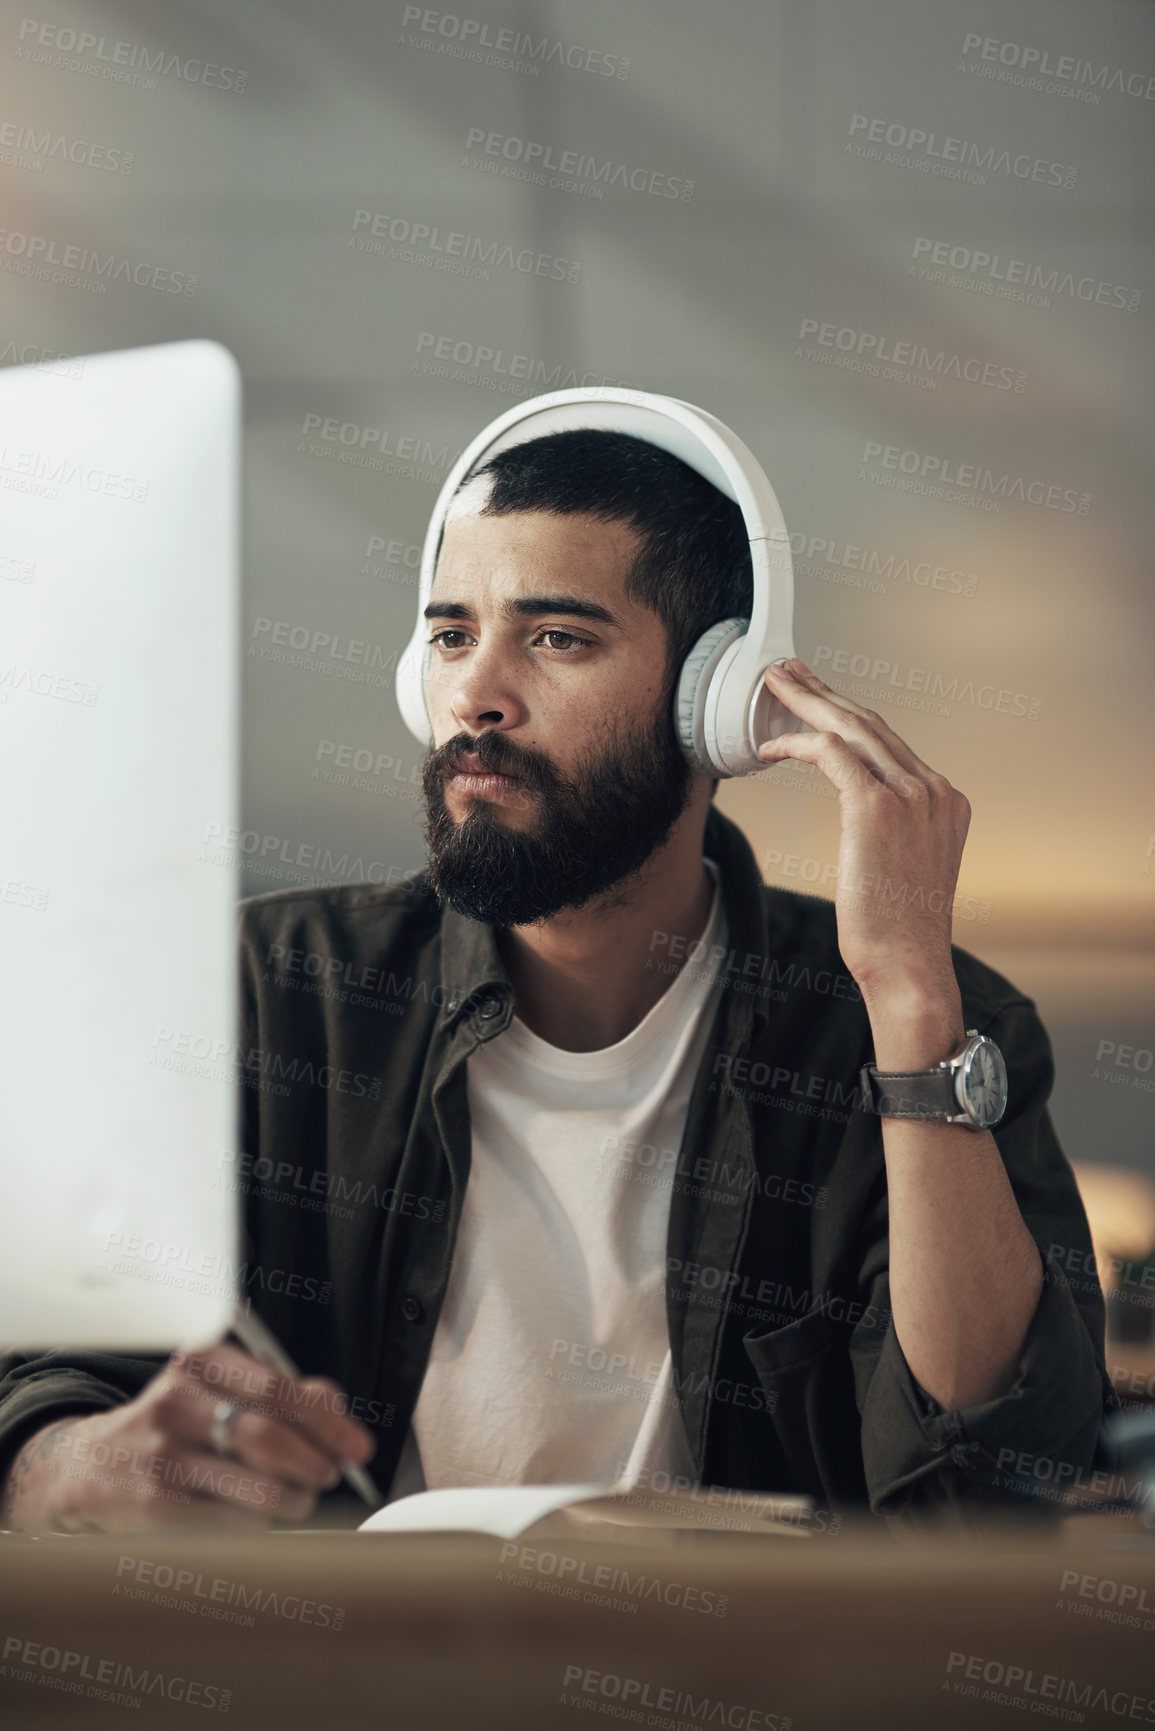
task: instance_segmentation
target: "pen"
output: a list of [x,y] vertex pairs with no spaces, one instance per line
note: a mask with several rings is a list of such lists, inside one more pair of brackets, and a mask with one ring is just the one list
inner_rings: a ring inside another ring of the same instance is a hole
[[[301,1374],[271,1331],[251,1307],[251,1301],[238,1301],[229,1328],[253,1356],[295,1380],[299,1380]],[[343,1462],[341,1468],[342,1474],[346,1481],[374,1511],[381,1506],[381,1499],[371,1479],[363,1467],[351,1462]]]

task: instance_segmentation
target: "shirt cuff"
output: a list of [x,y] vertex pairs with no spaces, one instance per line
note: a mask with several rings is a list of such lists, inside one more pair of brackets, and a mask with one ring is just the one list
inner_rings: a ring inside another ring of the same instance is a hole
[[863,1452],[872,1508],[880,1514],[900,1513],[914,1501],[921,1502],[920,1481],[931,1480],[922,1489],[940,1501],[945,1488],[951,1501],[1018,1498],[1057,1505],[1067,1491],[1087,1481],[1105,1412],[1117,1404],[1113,1388],[1058,1263],[1045,1253],[1043,1290],[1030,1325],[1012,1387],[995,1399],[959,1409],[944,1409],[913,1377],[890,1321],[863,1409]]
[[11,1391],[0,1406],[0,1485],[6,1479],[17,1454],[34,1434],[56,1420],[68,1417],[82,1417],[123,1404],[125,1398],[122,1392],[82,1372],[60,1370],[31,1377]]

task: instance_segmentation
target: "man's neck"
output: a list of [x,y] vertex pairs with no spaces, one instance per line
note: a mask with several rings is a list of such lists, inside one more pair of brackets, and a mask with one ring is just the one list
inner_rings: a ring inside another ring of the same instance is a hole
[[702,935],[709,917],[715,885],[703,862],[703,814],[687,809],[665,844],[630,883],[622,905],[599,905],[563,912],[541,925],[504,928],[496,933],[498,948],[514,989],[517,1015],[538,1037],[566,1051],[595,1051],[625,1039],[670,986],[679,968],[668,962],[672,939],[685,940],[673,948],[677,955]]

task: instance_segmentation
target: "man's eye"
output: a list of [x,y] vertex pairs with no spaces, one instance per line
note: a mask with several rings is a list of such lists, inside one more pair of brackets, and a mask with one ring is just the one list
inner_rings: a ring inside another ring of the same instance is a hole
[[[548,641],[548,646],[556,653],[562,655],[576,655],[582,648],[590,646],[590,641],[558,628],[547,628],[539,634],[535,642]],[[467,638],[467,633],[454,628],[442,628],[430,636],[430,645],[439,645],[447,650],[453,650],[462,646],[462,642]]]

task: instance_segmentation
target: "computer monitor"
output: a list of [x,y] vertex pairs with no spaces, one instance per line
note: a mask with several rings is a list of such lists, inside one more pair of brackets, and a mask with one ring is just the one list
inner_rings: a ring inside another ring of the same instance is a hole
[[232,1311],[238,1235],[236,1192],[220,1182],[222,1156],[235,1147],[236,870],[204,843],[238,824],[240,377],[234,357],[215,341],[191,340],[0,371],[0,1218],[0,1343],[10,1347],[97,1346],[155,1350],[220,1331]]

